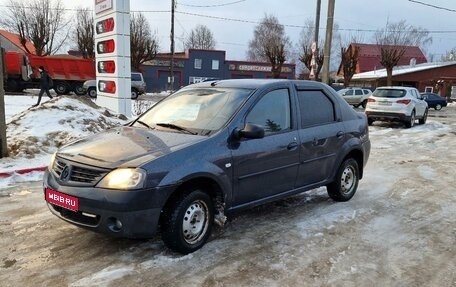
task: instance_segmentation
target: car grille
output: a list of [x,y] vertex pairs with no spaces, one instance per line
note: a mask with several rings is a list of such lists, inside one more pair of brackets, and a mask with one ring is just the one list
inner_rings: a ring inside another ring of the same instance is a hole
[[[67,182],[73,185],[84,186],[93,186],[105,175],[110,171],[108,170],[99,168],[95,168],[83,166],[67,161],[56,159],[53,166],[53,170],[56,176],[59,178],[60,182]],[[68,171],[63,175],[65,169]]]
[[73,222],[89,226],[93,226],[93,227],[98,225],[100,220],[100,216],[99,215],[87,216],[83,214],[83,213],[79,211],[77,212],[66,209],[56,205],[51,204],[54,210],[57,212],[63,217]]

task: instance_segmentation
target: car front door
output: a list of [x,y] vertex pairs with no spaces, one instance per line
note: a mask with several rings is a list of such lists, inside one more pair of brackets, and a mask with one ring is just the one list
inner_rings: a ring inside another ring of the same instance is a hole
[[412,90],[413,100],[415,101],[416,115],[420,117],[423,116],[427,107],[427,103],[424,100],[423,96],[416,90]]
[[298,168],[299,154],[298,132],[294,123],[294,118],[289,89],[283,88],[273,90],[266,93],[260,98],[245,116],[245,122],[260,125],[265,129],[265,137],[260,139],[241,139],[237,147],[233,151],[234,195],[234,203],[238,206],[273,196],[294,188]]

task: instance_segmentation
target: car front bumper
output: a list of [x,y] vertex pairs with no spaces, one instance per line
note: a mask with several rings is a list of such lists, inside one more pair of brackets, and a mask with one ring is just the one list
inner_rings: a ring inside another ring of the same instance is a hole
[[75,211],[47,202],[48,207],[53,214],[62,219],[77,226],[97,232],[107,234],[115,237],[136,238],[150,238],[155,234],[158,228],[161,211],[164,204],[169,195],[172,191],[173,187],[146,189],[130,191],[110,190],[91,187],[73,187],[60,185],[51,172],[46,171],[44,176],[43,187],[45,193],[47,188],[79,199],[79,206],[77,211]]

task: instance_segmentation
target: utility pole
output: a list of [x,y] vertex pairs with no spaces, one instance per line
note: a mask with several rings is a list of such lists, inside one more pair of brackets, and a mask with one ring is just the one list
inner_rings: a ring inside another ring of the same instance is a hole
[[319,30],[320,16],[321,4],[321,0],[317,0],[316,13],[315,22],[314,41],[312,45],[312,53],[311,64],[310,79],[313,80],[317,81],[318,80],[315,75],[315,69],[317,68],[317,64],[316,60],[318,55],[319,55],[319,48],[318,44],[319,38]]
[[328,84],[329,84],[329,79],[330,79],[329,75],[330,71],[329,72],[330,60],[331,44],[333,28],[334,16],[335,4],[335,0],[328,0],[328,12],[327,19],[326,32],[326,36],[324,50],[324,59],[322,71],[323,72],[322,77],[322,82]]
[[318,44],[319,40],[319,31],[320,17],[321,11],[320,13],[321,7],[321,0],[317,0],[316,14],[315,23],[315,27],[314,42],[316,43],[317,51],[319,48]]
[[170,81],[169,79],[170,86],[170,90],[173,91],[174,87],[174,24],[175,4],[175,0],[172,0],[171,15],[171,30],[170,39],[171,45],[170,49],[171,51],[170,70]]
[[4,51],[1,47],[1,44],[0,47],[0,158],[7,157],[8,157],[8,153],[6,135],[6,125],[5,112],[4,91],[4,61],[3,63],[4,57]]

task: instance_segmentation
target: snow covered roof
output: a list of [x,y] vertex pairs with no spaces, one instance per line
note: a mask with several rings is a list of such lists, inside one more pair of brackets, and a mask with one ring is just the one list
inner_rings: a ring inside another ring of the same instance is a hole
[[[411,73],[432,69],[444,67],[454,65],[456,65],[456,61],[449,62],[441,62],[427,63],[417,64],[413,66],[409,65],[397,66],[393,68],[393,76],[401,75]],[[381,69],[377,70],[355,74],[351,80],[364,80],[375,79],[386,78],[387,74],[386,69]]]

